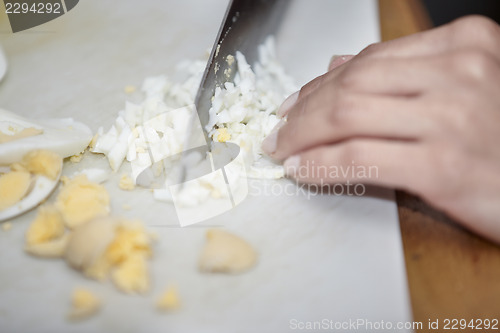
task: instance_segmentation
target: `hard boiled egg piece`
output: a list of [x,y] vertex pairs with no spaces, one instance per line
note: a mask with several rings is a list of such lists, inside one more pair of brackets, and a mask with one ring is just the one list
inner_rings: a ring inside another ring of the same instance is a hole
[[[8,220],[36,207],[53,192],[58,183],[62,168],[62,159],[58,169],[59,171],[54,180],[43,175],[39,174],[32,178],[29,185],[25,184],[25,180],[21,179],[14,179],[14,181],[20,182],[13,185],[11,184],[5,184],[8,193],[10,188],[21,188],[27,186],[28,190],[24,193],[22,198],[17,198],[18,201],[11,205],[3,209],[0,209],[0,221]],[[23,171],[15,171],[11,172],[8,170],[4,170],[6,176],[10,178],[9,174],[27,172]],[[8,168],[1,167],[0,171]]]
[[70,118],[54,119],[44,119],[34,120],[26,118],[4,109],[0,109],[0,165],[8,165],[19,161],[30,151],[41,149],[49,150],[57,153],[63,158],[78,154],[84,150],[92,139],[92,132],[87,126]]

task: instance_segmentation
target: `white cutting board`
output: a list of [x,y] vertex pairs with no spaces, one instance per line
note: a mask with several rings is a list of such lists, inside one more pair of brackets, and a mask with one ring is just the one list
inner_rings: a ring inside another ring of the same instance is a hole
[[[34,216],[34,211],[14,220],[12,231],[0,233],[0,332],[288,332],[299,322],[326,320],[343,321],[362,319],[374,322],[399,322],[411,319],[397,211],[392,191],[383,192],[384,198],[287,195],[251,195],[239,206],[226,214],[189,228],[178,228],[172,206],[153,201],[150,191],[124,192],[118,189],[116,175],[105,184],[112,196],[112,211],[118,215],[140,218],[160,235],[152,264],[152,291],[144,296],[121,295],[110,283],[102,284],[86,279],[59,260],[41,260],[25,255],[22,250],[24,233]],[[95,131],[100,125],[109,128],[127,98],[122,88],[127,84],[139,85],[146,76],[171,73],[179,60],[200,58],[213,42],[226,7],[226,1],[120,1],[86,0],[81,2],[67,14],[53,21],[22,33],[12,34],[4,14],[0,18],[0,39],[9,61],[9,72],[0,86],[0,106],[27,116],[72,117],[87,124]],[[278,52],[286,68],[302,84],[325,71],[331,55],[357,52],[379,38],[376,0],[303,0],[292,2],[284,26],[277,39]],[[249,240],[260,251],[259,265],[248,273],[236,276],[200,274],[195,267],[207,225],[222,225]],[[101,314],[82,323],[72,324],[65,321],[71,291],[77,286],[85,286],[100,295],[104,304]],[[153,302],[168,283],[177,283],[184,304],[182,310],[167,315],[156,313]],[[88,156],[79,164],[65,166],[66,175],[90,165],[107,165],[100,156]],[[289,183],[283,180],[269,185],[281,189]],[[123,211],[122,204],[127,202],[133,209]]]

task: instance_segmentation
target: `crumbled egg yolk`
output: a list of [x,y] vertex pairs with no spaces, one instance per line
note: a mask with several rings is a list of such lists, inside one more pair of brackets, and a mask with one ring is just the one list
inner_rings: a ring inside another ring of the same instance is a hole
[[69,320],[78,320],[85,319],[97,313],[100,307],[100,300],[93,293],[88,290],[82,288],[78,288],[73,291],[72,297],[72,308],[68,316]]
[[7,231],[11,230],[12,226],[12,223],[10,222],[5,222],[3,223],[2,224],[2,229],[3,231]]
[[82,271],[87,276],[99,280],[103,280],[107,277],[109,265],[106,265],[105,258],[101,259],[107,247],[112,241],[114,237],[115,221],[110,218],[97,218],[81,225],[75,228],[71,234],[64,256],[68,264],[74,268]]
[[68,184],[71,180],[68,176],[61,176],[60,180],[63,185],[64,185]]
[[0,175],[0,210],[3,210],[7,208],[12,206],[21,200],[27,193],[30,187],[31,183],[31,176],[29,172],[23,171],[12,171],[7,173]]
[[150,237],[143,228],[142,224],[129,222],[131,223],[119,225],[116,229],[115,237],[113,241],[107,249],[104,255],[108,262],[117,267],[112,274],[112,279],[116,286],[123,291],[128,292],[143,292],[149,290],[149,280],[146,261],[151,255],[150,241]]
[[124,91],[126,94],[130,94],[134,93],[137,89],[135,86],[131,85],[128,85],[124,87]]
[[132,190],[136,187],[135,186],[134,182],[130,176],[126,174],[122,174],[121,178],[120,176],[119,187],[123,190]]
[[38,257],[47,258],[58,258],[63,257],[65,252],[69,237],[69,234],[64,234],[64,235],[56,239],[40,243],[30,244],[25,245],[25,251],[30,254]]
[[26,169],[32,173],[37,174],[43,175],[52,180],[56,179],[62,167],[62,158],[56,153],[51,151],[43,150],[35,150],[26,154],[23,158],[21,163]]
[[103,186],[89,181],[86,176],[82,174],[77,176],[66,183],[59,194],[55,205],[61,213],[66,224],[69,228],[73,228],[86,222],[94,218],[108,215],[110,210],[110,198],[108,193]]
[[19,162],[18,162],[10,165],[10,170],[13,171],[22,171],[29,172],[23,164]]
[[99,137],[99,135],[97,132],[92,138],[88,146],[91,150],[92,149],[94,148]]
[[121,290],[128,293],[137,292],[146,292],[149,288],[149,277],[146,260],[143,255],[134,253],[123,261],[112,273],[112,280],[117,287]]
[[64,233],[65,229],[62,217],[58,210],[52,206],[41,206],[39,209],[36,217],[28,229],[25,236],[27,245],[32,245],[47,242],[61,237]]
[[69,160],[73,163],[77,163],[81,162],[81,161],[83,157],[83,152],[80,153],[75,155],[70,156]]
[[65,234],[65,227],[61,215],[55,207],[51,206],[42,206],[38,211],[36,218],[29,227],[25,235],[26,241],[25,251],[35,256],[48,258],[63,257],[68,240],[68,234]]
[[240,273],[250,269],[257,263],[257,253],[249,243],[237,236],[229,232],[217,229],[211,229],[207,231],[206,238],[207,241],[200,257],[199,264],[200,271],[210,272],[231,273]]
[[107,278],[112,267],[110,262],[106,260],[106,258],[102,256],[95,260],[92,264],[87,267],[83,267],[83,272],[87,277],[100,281],[105,281]]
[[0,130],[0,144],[5,143],[24,138],[41,134],[43,133],[43,130],[32,127],[24,128],[21,130],[17,130],[11,126],[9,126],[8,131],[6,131],[10,133],[4,133]]
[[177,288],[173,286],[169,286],[167,289],[160,297],[157,301],[156,304],[157,309],[164,311],[170,311],[178,309],[181,307],[181,304]]
[[[70,265],[83,271],[86,276],[103,281],[111,274],[112,281],[119,289],[127,293],[148,291],[149,287],[149,276],[147,266],[147,259],[152,255],[151,246],[152,237],[146,231],[143,225],[138,221],[132,221],[108,218],[93,220],[75,229],[69,242],[66,254],[66,260]],[[88,239],[94,240],[90,246]]]
[[117,226],[115,232],[115,236],[112,243],[108,247],[105,254],[106,258],[113,264],[118,264],[125,261],[129,257],[135,253],[142,254],[146,257],[151,257],[150,238],[141,224],[137,222],[133,223],[131,222]]
[[225,142],[231,139],[231,136],[227,129],[228,128],[222,127],[220,128],[218,128],[216,134],[216,141],[221,142]]

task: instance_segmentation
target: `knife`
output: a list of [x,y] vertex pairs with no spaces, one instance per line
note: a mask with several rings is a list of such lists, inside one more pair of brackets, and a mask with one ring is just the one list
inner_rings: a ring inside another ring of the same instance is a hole
[[220,87],[226,82],[233,81],[237,70],[236,63],[226,61],[229,54],[234,56],[237,50],[245,55],[248,63],[252,65],[258,61],[258,46],[263,43],[268,36],[276,33],[289,0],[231,0],[227,9],[209,58],[195,101],[196,108],[208,145],[212,143],[205,128],[209,118],[209,110],[211,106],[211,100],[215,93],[216,87]]
[[[237,71],[237,65],[235,61],[227,61],[229,55],[235,56],[237,50],[244,54],[249,64],[253,66],[259,59],[258,46],[262,44],[268,36],[276,33],[281,22],[287,6],[290,0],[231,0],[229,3],[205,69],[195,100],[196,116],[192,116],[185,147],[193,147],[192,141],[200,139],[196,134],[200,129],[200,124],[205,138],[206,146],[195,149],[200,154],[212,152],[212,139],[208,134],[206,127],[209,120],[209,112],[214,94],[217,87],[222,87],[224,83],[233,81]],[[187,180],[194,178],[191,174],[187,178],[187,171],[190,159],[188,154],[193,153],[193,149],[183,151],[179,183],[183,183]],[[212,169],[218,169],[225,159],[220,157],[217,161],[212,160]],[[233,147],[229,147],[225,150],[234,151]]]

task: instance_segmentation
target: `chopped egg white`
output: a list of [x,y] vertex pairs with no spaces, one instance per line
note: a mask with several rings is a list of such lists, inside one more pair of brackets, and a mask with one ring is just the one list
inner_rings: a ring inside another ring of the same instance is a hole
[[276,115],[276,111],[286,96],[296,90],[293,80],[286,73],[276,57],[273,38],[268,38],[265,43],[259,46],[259,61],[255,66],[254,72],[241,52],[236,52],[235,58],[238,70],[233,82],[227,82],[224,86],[216,89],[211,108],[209,112],[210,116],[206,129],[212,137],[214,141],[223,142],[229,141],[238,144],[242,150],[245,159],[251,165],[246,175],[257,178],[281,178],[284,174],[282,167],[262,158],[261,143],[279,121]]
[[74,178],[78,176],[79,175],[85,175],[89,181],[96,183],[101,183],[106,182],[109,178],[110,174],[109,171],[103,168],[87,168],[80,171],[73,173],[70,178]]
[[[156,176],[164,173],[173,173],[170,163],[161,160],[190,148],[185,146],[189,134],[192,111],[188,106],[193,104],[205,66],[203,61],[181,63],[179,67],[188,77],[183,83],[174,83],[164,76],[151,77],[144,79],[141,89],[146,98],[140,103],[126,102],[124,110],[120,111],[116,121],[106,133],[100,127],[93,152],[105,154],[113,171],[117,171],[125,160],[131,163],[131,178],[135,184],[143,185],[140,176],[146,173]],[[209,121],[206,129],[216,142],[231,142],[240,146],[242,154],[241,161],[246,164],[242,166],[250,177],[269,178],[281,178],[284,174],[282,167],[263,157],[261,143],[279,121],[276,116],[276,111],[284,99],[296,89],[292,79],[287,75],[275,55],[273,38],[269,39],[259,47],[260,61],[252,69],[241,52],[227,57],[227,63],[237,63],[237,72],[233,82],[228,82],[222,87],[218,87],[213,98]],[[182,195],[177,195],[176,205],[187,206],[197,205],[208,198],[224,197],[224,189],[219,187],[217,174],[189,183],[182,187]],[[172,202],[172,193],[167,189],[154,189],[154,199]],[[232,180],[243,174],[232,174]]]

